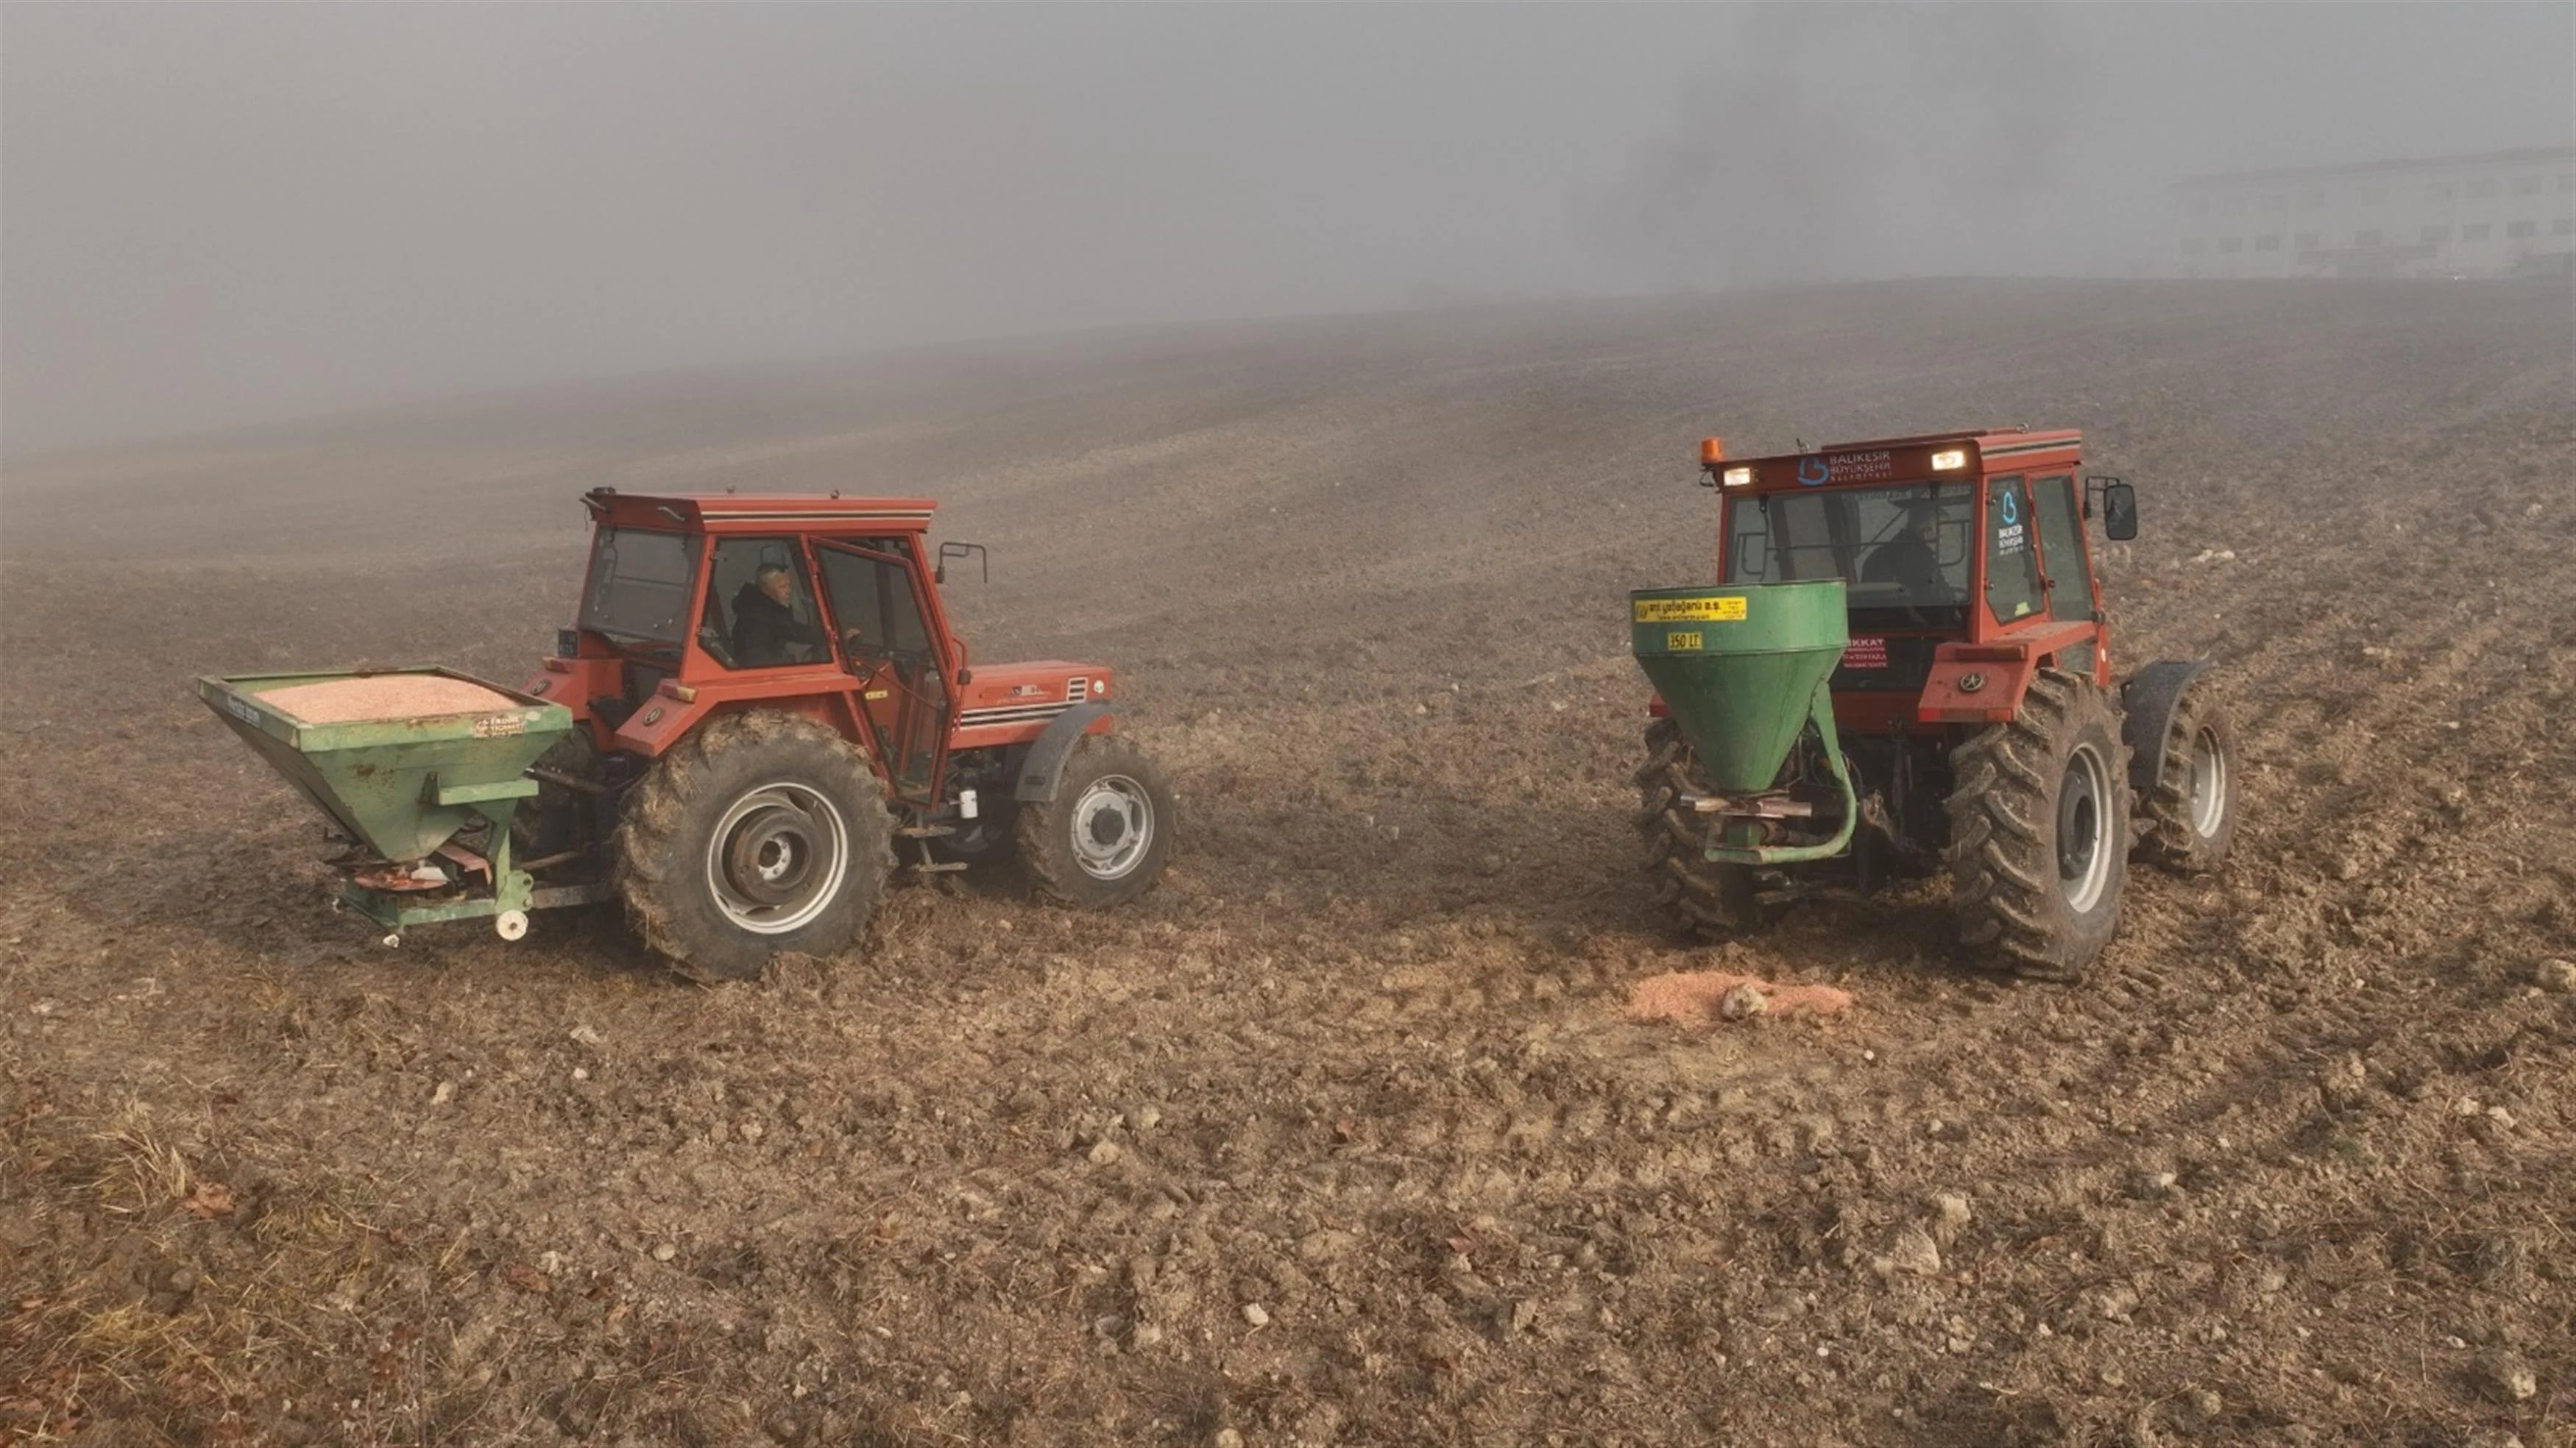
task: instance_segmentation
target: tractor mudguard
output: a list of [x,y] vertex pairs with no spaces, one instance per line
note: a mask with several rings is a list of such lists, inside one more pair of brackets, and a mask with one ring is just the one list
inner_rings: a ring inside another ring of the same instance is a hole
[[1012,796],[1024,804],[1053,802],[1061,775],[1076,745],[1100,722],[1109,718],[1113,711],[1108,705],[1083,703],[1057,716],[1030,748],[1021,761]]
[[2130,783],[2135,791],[2151,789],[2160,776],[2162,756],[2174,711],[2193,680],[2210,666],[2206,661],[2160,661],[2147,665],[2121,685],[2124,740],[2131,750]]

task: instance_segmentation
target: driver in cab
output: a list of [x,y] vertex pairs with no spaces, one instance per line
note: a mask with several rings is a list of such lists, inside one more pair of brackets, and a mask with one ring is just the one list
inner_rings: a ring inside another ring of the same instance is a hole
[[1938,556],[1940,514],[1936,504],[1920,500],[1906,503],[1903,530],[1872,550],[1861,571],[1861,583],[1897,585],[1912,599],[1947,597],[1949,590]]
[[771,563],[760,566],[753,580],[742,585],[733,601],[732,648],[741,666],[754,667],[818,661],[824,656],[825,640],[816,625],[799,619],[794,611],[795,583],[793,572],[784,565]]

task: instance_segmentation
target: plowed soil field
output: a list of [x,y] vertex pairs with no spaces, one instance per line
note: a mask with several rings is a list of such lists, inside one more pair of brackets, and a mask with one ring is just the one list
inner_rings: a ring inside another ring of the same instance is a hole
[[[1750,298],[1246,325],[514,396],[12,468],[0,557],[0,1440],[130,1443],[613,1444],[2566,1443],[2576,1397],[2576,993],[2576,744],[2576,331],[2563,285],[1893,284]],[[191,695],[195,674],[432,661],[515,682],[571,612],[585,536],[578,491],[836,488],[943,499],[939,536],[990,544],[993,578],[949,590],[979,660],[1058,655],[1120,668],[1126,728],[1175,773],[1185,836],[1162,888],[1107,915],[1041,909],[1006,872],[895,892],[860,951],[709,989],[644,959],[612,911],[543,914],[516,945],[475,924],[415,931],[398,951],[326,907],[318,818]],[[2088,984],[2015,985],[1953,958],[1940,885],[1799,909],[1764,935],[1687,946],[1650,907],[1632,815],[1646,688],[1625,653],[1624,591],[1710,577],[1715,504],[1690,467],[1704,432],[1737,451],[2004,422],[2085,429],[2091,468],[2138,485],[2145,530],[2104,564],[2124,663],[2206,656],[2242,735],[2244,830],[2215,878],[2133,873],[2122,932]],[[1628,1018],[1635,983],[1700,968],[1849,991],[1840,1014],[1702,1025]]]

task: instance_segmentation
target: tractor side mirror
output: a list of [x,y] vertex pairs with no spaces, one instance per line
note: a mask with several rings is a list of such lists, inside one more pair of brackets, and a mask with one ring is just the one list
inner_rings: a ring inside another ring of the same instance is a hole
[[2113,541],[2130,541],[2137,535],[2137,507],[2134,489],[2117,477],[2097,477],[2085,478],[2085,510],[2088,517],[2095,511],[2095,498],[2099,499],[2106,537]]
[[989,584],[989,561],[984,545],[949,541],[940,543],[934,574],[934,583],[945,584],[948,561],[952,558],[963,559],[971,555],[978,563],[982,581]]
[[2137,504],[2133,488],[2124,482],[2115,482],[2105,489],[2104,522],[2106,537],[2113,541],[2127,541],[2136,538],[2138,530]]

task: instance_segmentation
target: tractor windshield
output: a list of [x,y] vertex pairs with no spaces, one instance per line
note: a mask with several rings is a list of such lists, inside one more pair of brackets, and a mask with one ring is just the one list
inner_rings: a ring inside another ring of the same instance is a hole
[[1852,627],[1872,629],[1957,629],[1966,626],[1973,494],[1965,484],[1939,483],[1775,493],[1733,499],[1727,516],[1728,580],[1749,583],[1844,579]]
[[699,537],[629,528],[602,528],[596,532],[579,626],[627,642],[678,644],[685,636],[685,617],[692,596]]

